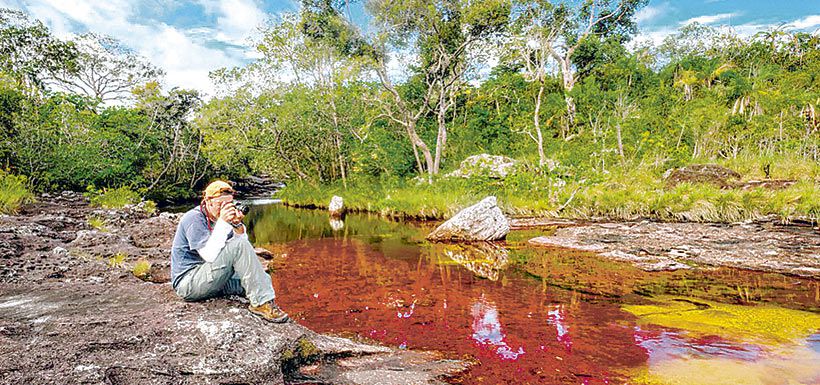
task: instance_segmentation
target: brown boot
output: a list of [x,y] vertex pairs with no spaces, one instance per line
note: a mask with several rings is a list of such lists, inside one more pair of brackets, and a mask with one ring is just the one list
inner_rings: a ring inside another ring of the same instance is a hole
[[282,323],[287,322],[289,318],[288,314],[282,311],[278,306],[273,303],[273,301],[270,301],[255,307],[251,305],[249,306],[249,310],[251,313],[259,316],[263,319],[270,322],[278,323]]

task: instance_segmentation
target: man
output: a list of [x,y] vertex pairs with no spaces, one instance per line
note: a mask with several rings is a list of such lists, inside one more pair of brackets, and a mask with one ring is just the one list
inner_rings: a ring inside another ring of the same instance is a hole
[[272,322],[282,323],[288,321],[288,315],[274,304],[275,295],[270,276],[266,274],[249,241],[242,221],[244,214],[235,208],[233,202],[234,189],[225,181],[214,181],[206,187],[200,205],[186,212],[178,225],[173,243],[171,256],[172,284],[177,294],[187,301],[196,301],[214,297],[234,294],[246,296],[250,302],[250,312]]

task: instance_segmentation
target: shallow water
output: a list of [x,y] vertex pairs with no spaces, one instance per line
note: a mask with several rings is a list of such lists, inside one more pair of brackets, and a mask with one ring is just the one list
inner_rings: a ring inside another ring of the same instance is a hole
[[253,243],[275,253],[273,278],[279,304],[301,323],[316,331],[378,341],[397,348],[441,351],[445,356],[476,362],[468,372],[449,381],[468,384],[820,384],[820,283],[815,280],[729,269],[695,272],[648,273],[592,255],[565,250],[528,247],[525,241],[546,231],[514,231],[504,244],[458,245],[432,245],[423,240],[433,224],[391,222],[373,215],[348,215],[344,221],[331,221],[325,212],[290,209],[275,204],[254,206],[247,219]]

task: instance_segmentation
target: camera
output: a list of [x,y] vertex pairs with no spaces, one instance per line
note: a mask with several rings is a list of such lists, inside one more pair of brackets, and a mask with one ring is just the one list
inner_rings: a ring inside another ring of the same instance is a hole
[[233,201],[234,206],[236,210],[240,211],[243,215],[247,215],[250,210],[250,207],[238,201]]

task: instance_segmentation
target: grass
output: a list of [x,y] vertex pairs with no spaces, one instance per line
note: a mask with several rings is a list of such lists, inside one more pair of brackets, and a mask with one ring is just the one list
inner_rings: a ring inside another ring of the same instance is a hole
[[126,258],[126,255],[122,253],[118,253],[108,258],[108,264],[110,268],[118,268],[122,266]]
[[588,220],[593,219],[627,220],[648,219],[675,222],[708,222],[733,223],[774,215],[784,222],[800,219],[816,222],[820,212],[820,189],[814,177],[820,177],[820,165],[805,161],[785,160],[775,163],[767,163],[763,160],[734,160],[724,165],[739,167],[746,180],[762,178],[764,165],[770,164],[770,177],[777,179],[799,179],[797,184],[781,190],[758,188],[745,190],[720,188],[712,185],[683,183],[671,188],[662,180],[663,168],[647,165],[601,173],[588,173],[584,176],[541,174],[531,171],[516,174],[501,180],[485,178],[468,179],[439,177],[432,185],[414,180],[355,180],[345,188],[340,184],[318,185],[302,182],[291,183],[278,193],[286,205],[326,207],[333,195],[343,196],[347,210],[376,212],[388,216],[439,219],[447,218],[488,195],[496,195],[502,210],[509,216],[532,216]]
[[28,203],[33,202],[34,198],[33,193],[29,190],[26,176],[21,176],[9,174],[4,171],[0,170],[0,214],[15,214],[21,205]]
[[101,207],[107,209],[118,209],[130,204],[137,204],[142,200],[140,194],[126,186],[110,189],[104,189],[100,191],[91,190],[85,195],[89,196],[91,205],[97,207]]
[[135,263],[132,269],[132,274],[136,277],[143,280],[147,280],[149,278],[152,265],[151,263],[143,259],[141,259]]
[[96,216],[89,216],[87,219],[87,223],[93,228],[99,231],[106,232],[108,232],[108,229],[103,218]]

